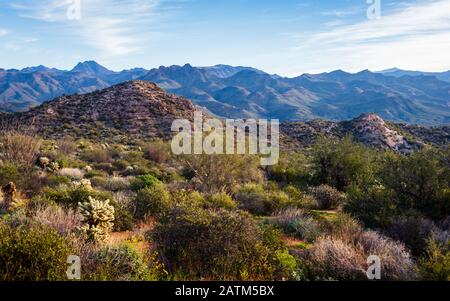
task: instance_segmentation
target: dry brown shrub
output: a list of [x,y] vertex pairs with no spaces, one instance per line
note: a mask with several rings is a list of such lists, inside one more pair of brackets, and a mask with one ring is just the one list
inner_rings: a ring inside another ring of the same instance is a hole
[[66,155],[70,155],[77,151],[77,145],[75,141],[72,138],[68,137],[64,137],[66,138],[62,138],[57,141],[57,145],[59,149],[62,153]]
[[189,155],[184,158],[184,164],[189,171],[193,174],[192,184],[196,190],[212,194],[219,192],[224,192],[232,194],[238,185],[253,182],[262,182],[263,176],[258,164],[259,160],[255,157],[240,155]]
[[346,239],[329,236],[319,238],[307,256],[314,271],[314,276],[324,279],[347,280],[368,280],[366,273],[369,266],[367,259],[372,255],[379,256],[381,263],[381,276],[383,280],[414,280],[416,276],[414,261],[402,243],[391,240],[373,231],[366,231],[351,239]]
[[1,155],[3,159],[10,162],[27,166],[33,166],[38,156],[40,148],[42,144],[42,139],[40,138],[32,131],[9,130],[0,132],[0,142],[2,151],[2,155]]
[[36,208],[32,214],[32,220],[40,224],[48,226],[55,229],[62,235],[66,235],[77,229],[77,227],[81,226],[81,222],[82,218],[79,212],[72,209],[68,209],[62,208],[58,206],[40,206]]

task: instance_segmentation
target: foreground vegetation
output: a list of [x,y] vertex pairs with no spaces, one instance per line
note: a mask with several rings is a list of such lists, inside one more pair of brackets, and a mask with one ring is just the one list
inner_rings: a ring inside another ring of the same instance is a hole
[[388,151],[376,151],[354,143],[350,138],[334,141],[319,139],[313,147],[294,153],[283,153],[279,165],[261,169],[258,158],[246,156],[172,156],[168,144],[160,141],[137,141],[126,144],[102,144],[67,138],[56,141],[43,140],[30,133],[8,131],[0,135],[0,183],[3,188],[0,198],[0,280],[67,280],[68,255],[78,255],[81,259],[81,280],[367,280],[367,258],[374,254],[381,258],[381,275],[383,280],[450,280],[449,232],[450,228],[450,148],[437,149],[429,147],[408,156]]

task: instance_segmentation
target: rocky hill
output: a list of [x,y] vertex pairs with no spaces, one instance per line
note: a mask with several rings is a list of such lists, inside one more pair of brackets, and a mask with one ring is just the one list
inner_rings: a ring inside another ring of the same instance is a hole
[[96,92],[81,95],[63,96],[23,113],[6,114],[0,115],[1,124],[32,126],[42,135],[48,138],[58,138],[66,135],[89,138],[98,138],[103,139],[113,137],[160,137],[167,138],[170,133],[170,128],[174,119],[181,118],[192,120],[195,107],[190,101],[182,97],[168,94],[156,85],[145,81],[131,81]]
[[[341,138],[348,135],[352,136],[357,141],[371,147],[378,149],[388,149],[405,153],[410,153],[424,146],[423,139],[410,135],[409,138],[402,135],[385,122],[381,117],[375,114],[364,114],[350,121],[339,122],[335,122],[320,120],[314,120],[310,122],[302,123],[283,123],[281,126],[281,131],[283,135],[283,145],[288,146],[305,147],[310,145],[321,135],[332,138]],[[442,141],[438,140],[440,145],[442,145]]]

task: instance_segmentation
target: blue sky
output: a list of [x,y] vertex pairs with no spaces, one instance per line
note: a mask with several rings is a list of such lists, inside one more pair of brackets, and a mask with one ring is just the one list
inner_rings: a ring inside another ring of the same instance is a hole
[[[139,67],[149,68],[168,65],[189,63],[196,66],[223,64],[251,66],[273,73],[289,76],[342,69],[353,72],[365,69],[380,70],[395,67],[412,70],[441,71],[450,69],[450,0],[288,0],[0,0],[0,68],[20,68],[42,64],[51,67],[70,69],[79,61],[95,60],[113,70],[118,70]],[[368,18],[367,11],[370,5],[365,1],[381,1],[381,17],[377,19]],[[68,18],[67,10],[80,2],[81,19]]]

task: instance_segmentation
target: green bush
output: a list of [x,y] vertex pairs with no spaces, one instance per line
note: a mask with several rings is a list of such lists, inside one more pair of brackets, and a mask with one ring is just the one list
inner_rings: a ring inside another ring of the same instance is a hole
[[420,276],[422,280],[429,281],[450,281],[450,244],[448,241],[446,245],[442,245],[438,243],[435,239],[431,238],[428,242],[426,251],[426,255],[419,260],[418,267]]
[[450,214],[449,209],[450,193],[445,197],[445,190],[449,189],[450,178],[449,167],[445,162],[444,154],[434,149],[426,148],[409,156],[398,155],[390,153],[384,156],[381,161],[381,166],[378,175],[383,186],[395,192],[398,202],[398,206],[402,211],[413,210],[418,211],[424,215],[434,220],[445,218]]
[[310,188],[309,193],[313,196],[316,201],[317,209],[322,210],[331,210],[336,209],[344,203],[345,199],[345,195],[334,188],[330,186],[326,185],[321,185],[319,186]]
[[318,184],[327,184],[336,188],[341,191],[346,190],[350,186],[373,182],[372,152],[366,147],[362,145],[354,143],[351,137],[348,136],[340,141],[334,141],[324,137],[320,137],[315,144],[313,148],[313,165],[315,177]]
[[171,197],[164,184],[156,184],[151,187],[139,190],[139,191],[134,202],[135,212],[135,217],[140,220],[144,219],[149,216],[156,217],[166,212],[170,207],[172,203],[171,201]]
[[238,203],[238,207],[243,210],[247,211],[255,215],[264,216],[269,215],[282,208],[286,208],[290,206],[295,203],[288,194],[282,191],[278,190],[266,191],[262,185],[252,184],[247,184],[240,188],[235,196]]
[[237,208],[237,205],[235,201],[226,193],[222,192],[223,193],[217,193],[212,195],[207,198],[207,201],[208,207],[215,208],[233,209]]
[[160,183],[160,181],[154,176],[150,174],[139,176],[138,176],[130,182],[130,189],[136,191],[138,191],[142,189],[149,188],[155,185]]
[[396,195],[392,190],[388,190],[381,187],[374,187],[364,188],[352,187],[348,193],[348,200],[344,207],[344,211],[355,217],[362,222],[363,222],[366,227],[373,228],[386,228],[398,215]]
[[31,228],[23,226],[15,228],[0,224],[0,280],[5,281],[22,281],[67,280],[66,272],[67,268],[67,258],[71,253],[71,249],[67,241],[54,230],[49,228],[39,227],[35,227]]
[[19,185],[24,182],[24,178],[21,171],[17,165],[10,163],[0,163],[0,183],[1,187],[6,186],[9,182],[13,182]]
[[248,215],[241,212],[224,210],[210,211],[188,206],[177,206],[158,223],[154,229],[148,235],[149,241],[154,241],[160,254],[167,259],[167,266],[171,268],[172,273],[182,275],[188,279],[231,280],[265,280],[273,279],[278,262],[271,254],[275,254],[276,250],[270,249],[264,242],[262,232],[257,225]]
[[150,269],[148,260],[142,256],[131,247],[125,244],[117,247],[110,247],[104,248],[93,254],[92,259],[94,261],[95,269],[89,277],[90,280],[101,281],[149,281],[156,280],[156,276]]

